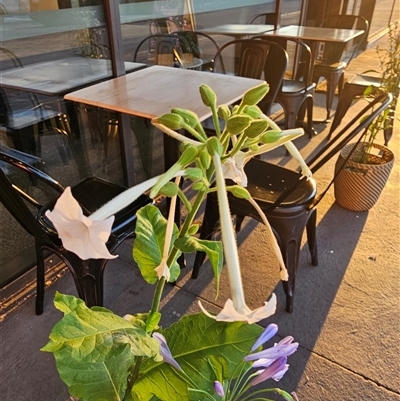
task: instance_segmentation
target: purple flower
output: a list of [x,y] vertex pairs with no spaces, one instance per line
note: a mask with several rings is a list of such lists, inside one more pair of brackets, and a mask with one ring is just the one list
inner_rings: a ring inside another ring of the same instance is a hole
[[260,359],[275,359],[281,357],[286,357],[294,353],[297,349],[299,344],[296,341],[295,343],[285,344],[278,344],[273,347],[266,349],[256,353],[245,356],[244,359],[246,361],[252,361]]
[[182,369],[178,363],[173,357],[166,341],[165,337],[161,334],[157,332],[154,332],[152,336],[159,342],[160,346],[160,353],[163,359],[163,361],[168,363],[178,370],[182,370]]
[[221,397],[225,397],[223,396],[225,395],[223,386],[219,381],[215,381],[214,384],[214,389],[216,394]]
[[251,352],[255,351],[255,350],[269,340],[276,334],[278,330],[278,326],[275,324],[269,324],[254,344],[251,349]]
[[277,381],[284,375],[288,368],[287,361],[287,357],[279,357],[272,362],[266,369],[259,371],[259,375],[249,383],[254,386],[270,378],[272,378]]

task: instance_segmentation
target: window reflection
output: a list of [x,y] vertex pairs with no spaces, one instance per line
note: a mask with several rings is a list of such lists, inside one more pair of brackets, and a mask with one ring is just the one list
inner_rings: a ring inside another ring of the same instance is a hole
[[[91,109],[62,100],[65,94],[112,76],[108,34],[102,0],[1,0],[0,15],[0,32],[2,40],[0,52],[1,76],[0,101],[0,146],[10,152],[14,149],[29,162],[34,162],[65,187],[89,176],[95,175],[122,184],[122,171],[118,130],[114,130],[116,117],[99,110]],[[0,218],[2,222],[0,262],[2,281],[17,274],[15,269],[25,270],[33,260],[26,256],[22,257],[23,263],[13,263],[23,252],[33,257],[34,253],[29,253],[33,243],[9,214],[1,207]],[[33,192],[38,190],[38,184],[27,180],[27,184]],[[14,174],[8,168],[7,173]]]

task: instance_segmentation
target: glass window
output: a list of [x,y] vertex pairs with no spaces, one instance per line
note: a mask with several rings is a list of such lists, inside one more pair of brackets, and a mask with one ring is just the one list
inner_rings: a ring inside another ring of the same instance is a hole
[[[64,186],[68,186],[84,178],[96,175],[122,184],[122,169],[116,116],[106,111],[65,102],[62,97],[67,93],[105,79],[112,76],[109,41],[102,0],[1,0],[0,15],[0,26],[1,44],[0,53],[2,86],[0,90],[0,145],[7,150],[18,150],[20,156],[42,168]],[[34,256],[32,240],[2,206],[0,213],[2,223],[1,236],[0,268],[3,281],[15,275],[15,269],[27,269]],[[27,179],[26,184],[33,191],[38,191],[37,183]],[[2,166],[8,174],[13,174],[10,169]],[[30,257],[20,257],[24,253]]]

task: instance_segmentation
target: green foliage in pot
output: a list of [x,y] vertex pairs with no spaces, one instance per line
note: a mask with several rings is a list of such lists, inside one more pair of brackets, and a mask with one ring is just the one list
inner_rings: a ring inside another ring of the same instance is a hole
[[388,35],[389,43],[387,47],[377,46],[377,54],[380,64],[380,71],[372,70],[365,71],[364,73],[368,73],[372,72],[380,75],[380,87],[372,86],[372,85],[365,89],[364,95],[366,99],[370,98],[380,92],[393,93],[393,100],[389,108],[383,111],[382,113],[370,126],[364,137],[362,150],[354,155],[351,159],[357,162],[366,164],[370,163],[369,159],[369,155],[376,139],[377,134],[384,131],[393,126],[394,116],[396,105],[398,99],[400,88],[400,27],[396,24],[389,29]]

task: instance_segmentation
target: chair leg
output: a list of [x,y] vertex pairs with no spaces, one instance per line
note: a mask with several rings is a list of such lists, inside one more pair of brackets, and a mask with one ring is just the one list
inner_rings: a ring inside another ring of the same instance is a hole
[[[205,210],[204,215],[203,222],[201,227],[200,236],[201,239],[209,239],[212,235],[219,219],[218,207],[216,201],[209,196],[208,195],[206,202]],[[198,276],[200,268],[204,261],[207,253],[198,251],[196,254],[191,277],[192,279],[196,279]]]
[[341,74],[335,73],[330,75],[327,79],[327,86],[326,105],[327,115],[326,119],[329,120],[332,107],[333,100],[335,93],[336,87],[338,87],[342,74],[343,76],[343,71]]
[[94,259],[82,260],[76,255],[70,252],[63,254],[63,258],[73,276],[79,297],[84,301],[88,307],[97,306],[103,306],[103,278],[104,268],[107,262],[107,259]]
[[295,286],[295,278],[297,269],[301,243],[303,233],[308,221],[309,217],[308,213],[304,210],[299,213],[292,215],[267,215],[268,219],[277,237],[279,246],[281,250],[283,259],[288,272],[288,281],[281,281],[286,295],[286,311],[292,314]]
[[241,227],[245,217],[244,215],[236,215],[236,218],[235,231],[238,232],[241,230]]
[[309,218],[307,222],[306,228],[308,243],[309,250],[311,255],[311,261],[312,265],[317,266],[318,266],[318,254],[316,234],[316,225],[317,211],[318,210],[314,209],[310,211],[310,213]]
[[43,313],[43,309],[45,289],[45,274],[44,257],[42,245],[39,240],[35,239],[35,246],[37,262],[36,290],[36,306],[35,304],[36,311],[36,315],[40,315]]

